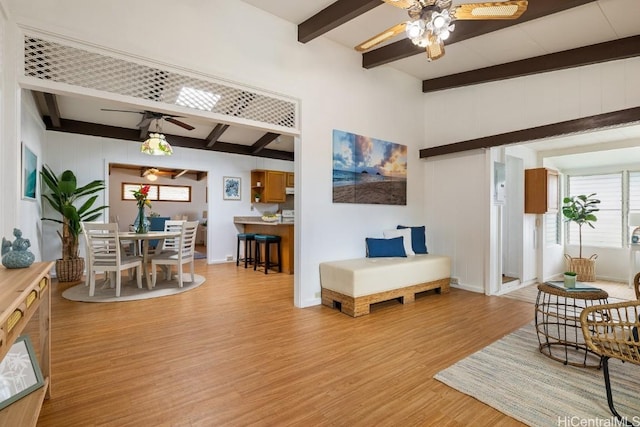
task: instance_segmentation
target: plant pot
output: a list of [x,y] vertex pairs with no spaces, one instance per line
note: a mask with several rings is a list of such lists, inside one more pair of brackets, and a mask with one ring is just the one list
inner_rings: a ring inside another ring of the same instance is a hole
[[566,274],[564,276],[564,284],[565,288],[570,288],[568,289],[575,288],[576,284],[576,275],[572,275]]
[[57,279],[60,282],[71,282],[80,281],[83,275],[85,262],[84,258],[77,258],[66,260],[60,259],[56,260],[55,266]]

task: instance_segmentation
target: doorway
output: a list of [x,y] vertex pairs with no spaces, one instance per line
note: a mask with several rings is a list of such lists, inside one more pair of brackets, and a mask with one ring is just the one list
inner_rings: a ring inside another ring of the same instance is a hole
[[180,219],[200,222],[196,238],[196,258],[207,259],[207,225],[208,211],[207,188],[207,172],[195,170],[177,168],[155,167],[151,165],[137,165],[114,163],[109,163],[108,201],[110,221],[117,222],[121,231],[128,231],[133,224],[137,214],[137,209],[130,189],[137,189],[141,185],[151,185],[150,196],[151,207],[146,209],[151,221],[152,226],[163,227],[163,220],[170,219]]

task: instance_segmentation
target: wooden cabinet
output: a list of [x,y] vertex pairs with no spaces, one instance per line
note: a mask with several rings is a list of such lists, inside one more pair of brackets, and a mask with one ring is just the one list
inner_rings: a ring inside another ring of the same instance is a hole
[[288,172],[287,174],[286,172],[286,187],[295,187],[294,173],[292,173]]
[[261,203],[280,203],[286,201],[286,195],[285,190],[287,182],[287,173],[283,171],[263,170],[252,170],[251,175],[252,200],[258,193]]
[[1,410],[0,415],[0,426],[36,426],[43,400],[50,397],[51,384],[50,355],[51,286],[49,272],[53,265],[53,262],[37,262],[27,268],[11,269],[0,268],[0,361],[4,358],[17,338],[23,333],[28,334],[33,345],[44,380],[44,386],[36,390]]
[[525,213],[543,214],[548,213],[557,212],[559,208],[559,176],[557,171],[545,168],[525,169]]

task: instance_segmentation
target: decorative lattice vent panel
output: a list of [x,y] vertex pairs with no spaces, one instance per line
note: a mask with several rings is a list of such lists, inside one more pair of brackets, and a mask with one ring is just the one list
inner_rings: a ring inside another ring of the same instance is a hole
[[32,36],[24,36],[24,72],[26,76],[142,99],[185,107],[296,129],[296,103],[252,91],[231,86],[223,83],[204,80],[76,48]]

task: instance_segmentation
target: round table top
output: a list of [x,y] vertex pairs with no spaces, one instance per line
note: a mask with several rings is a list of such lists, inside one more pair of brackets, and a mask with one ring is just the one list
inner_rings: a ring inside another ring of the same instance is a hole
[[566,298],[570,298],[586,300],[608,299],[608,293],[601,289],[595,287],[591,290],[580,290],[562,289],[555,286],[550,285],[546,283],[538,284],[538,290],[541,292],[558,296],[561,296]]

